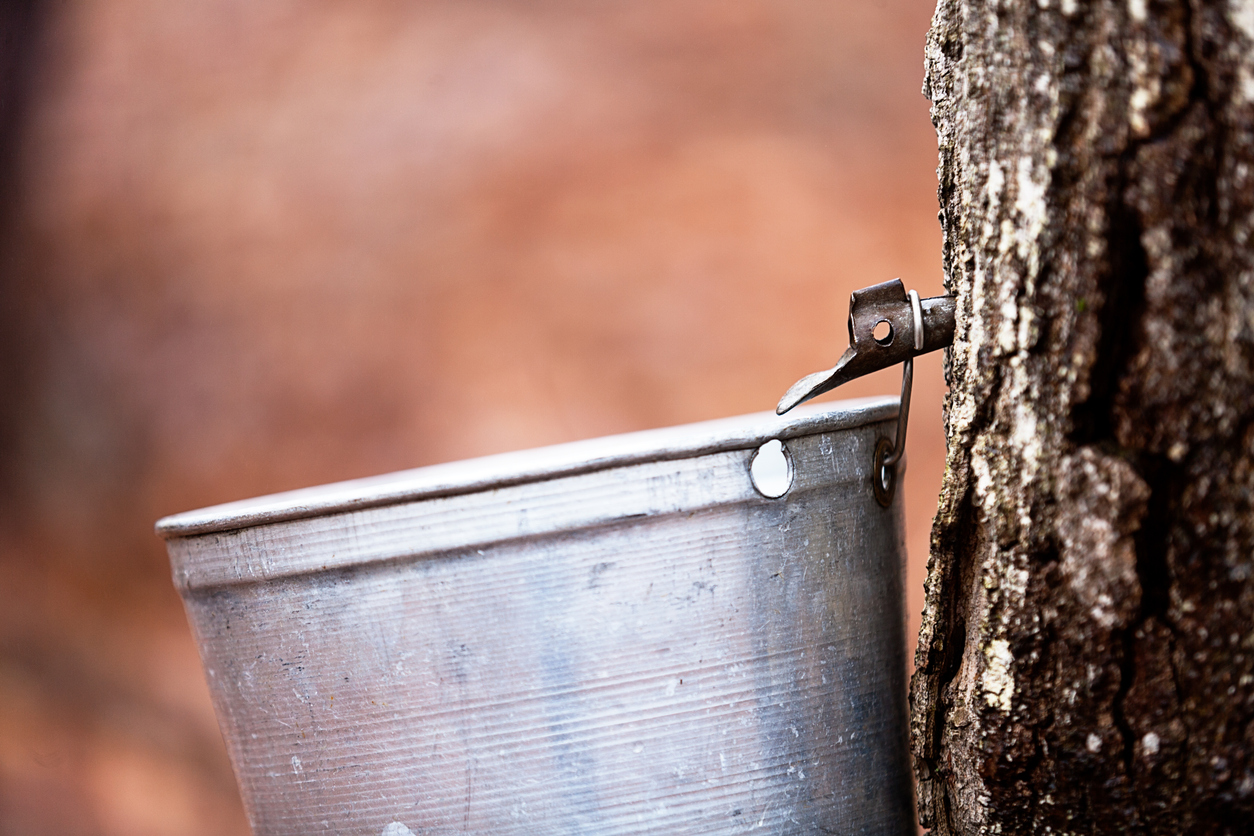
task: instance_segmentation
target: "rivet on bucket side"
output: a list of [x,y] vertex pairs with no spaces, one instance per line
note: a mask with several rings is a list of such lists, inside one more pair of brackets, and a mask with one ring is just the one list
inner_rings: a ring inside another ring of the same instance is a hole
[[750,476],[755,488],[765,497],[774,499],[783,496],[791,487],[793,479],[793,469],[791,459],[782,441],[774,439],[763,444],[755,453],[750,464]]

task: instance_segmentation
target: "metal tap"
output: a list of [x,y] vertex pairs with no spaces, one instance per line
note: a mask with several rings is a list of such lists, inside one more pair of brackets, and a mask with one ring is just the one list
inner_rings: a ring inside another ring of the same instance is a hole
[[886,507],[895,492],[894,467],[904,452],[913,374],[913,357],[951,345],[953,340],[955,324],[955,296],[941,296],[921,299],[915,290],[907,292],[899,278],[855,291],[851,295],[848,327],[851,344],[833,368],[806,376],[790,387],[777,406],[776,412],[781,415],[803,402],[829,391],[851,380],[898,363],[903,363],[903,377],[896,440],[881,439],[875,453],[873,486],[877,500]]

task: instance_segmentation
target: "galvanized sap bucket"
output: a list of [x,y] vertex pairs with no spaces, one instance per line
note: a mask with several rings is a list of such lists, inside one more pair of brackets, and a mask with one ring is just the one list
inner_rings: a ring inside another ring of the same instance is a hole
[[207,672],[212,695],[254,832],[261,834],[560,834],[911,833],[914,827],[906,748],[900,494],[883,508],[872,491],[876,444],[896,432],[897,398],[802,408],[785,418],[756,415],[432,467],[257,499],[166,518],[159,523]]

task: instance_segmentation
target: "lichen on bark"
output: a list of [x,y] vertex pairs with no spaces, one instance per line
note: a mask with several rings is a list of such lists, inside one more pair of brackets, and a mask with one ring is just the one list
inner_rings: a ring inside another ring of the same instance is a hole
[[912,732],[921,822],[938,833],[1245,832],[1254,813],[1254,255],[1254,2],[940,0],[927,43],[925,93],[932,102],[940,149],[939,188],[947,286],[959,297],[957,331],[947,361],[947,468],[935,525],[912,694]]

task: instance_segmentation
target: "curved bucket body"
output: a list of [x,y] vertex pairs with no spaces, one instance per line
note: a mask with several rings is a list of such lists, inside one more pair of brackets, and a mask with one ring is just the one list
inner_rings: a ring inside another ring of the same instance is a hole
[[[912,833],[914,828],[906,746],[900,494],[889,509],[877,504],[870,485],[875,441],[894,432],[895,398],[831,404],[782,418],[758,415],[427,468],[191,512],[158,523],[204,662],[212,695],[254,831],[261,834],[563,834]],[[791,469],[786,493],[771,499],[756,488],[749,470],[758,447],[782,438]]]

